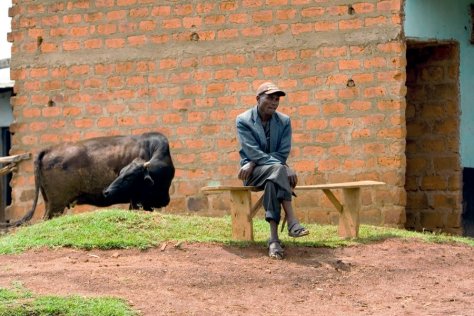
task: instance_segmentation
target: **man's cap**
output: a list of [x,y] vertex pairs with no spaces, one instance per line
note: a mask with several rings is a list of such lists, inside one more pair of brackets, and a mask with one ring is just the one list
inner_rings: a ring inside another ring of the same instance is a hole
[[281,95],[281,96],[285,96],[286,94],[284,91],[277,87],[274,83],[270,82],[265,82],[259,86],[256,92],[257,97],[263,93],[268,94],[266,95],[277,93]]

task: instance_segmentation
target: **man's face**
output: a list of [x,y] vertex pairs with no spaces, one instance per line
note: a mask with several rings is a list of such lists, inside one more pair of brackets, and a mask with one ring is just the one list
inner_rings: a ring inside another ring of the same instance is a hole
[[271,117],[279,106],[280,96],[277,92],[273,94],[262,94],[258,96],[257,95],[258,109],[261,114],[262,115],[266,116]]

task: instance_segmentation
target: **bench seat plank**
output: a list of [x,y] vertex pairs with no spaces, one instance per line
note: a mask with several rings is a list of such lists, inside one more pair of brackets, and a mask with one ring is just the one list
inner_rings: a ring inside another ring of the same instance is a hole
[[381,185],[385,185],[385,183],[384,182],[372,181],[357,181],[355,182],[331,183],[327,184],[308,185],[296,186],[295,189],[298,190],[305,190],[326,189],[340,189],[357,188],[375,186]]

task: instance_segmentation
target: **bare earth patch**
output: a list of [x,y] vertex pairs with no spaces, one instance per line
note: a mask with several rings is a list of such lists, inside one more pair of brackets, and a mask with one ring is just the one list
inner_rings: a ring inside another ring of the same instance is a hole
[[265,248],[257,246],[243,249],[209,244],[172,244],[145,251],[132,250],[86,251],[72,249],[36,250],[18,255],[0,255],[0,287],[11,287],[13,282],[18,281],[37,294],[100,296],[113,296],[123,298],[144,315],[376,315],[474,315],[474,249],[469,246],[428,244],[414,241],[405,241],[393,239],[374,244],[335,249],[296,247],[286,247],[287,259],[278,262],[267,257]]

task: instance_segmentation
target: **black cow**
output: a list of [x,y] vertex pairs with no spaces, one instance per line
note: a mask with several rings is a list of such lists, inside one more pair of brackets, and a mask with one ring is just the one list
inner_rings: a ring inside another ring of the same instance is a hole
[[94,138],[74,143],[67,143],[45,149],[39,152],[35,160],[35,185],[36,189],[35,198],[32,209],[20,220],[8,226],[18,226],[32,218],[36,207],[40,189],[45,203],[45,209],[44,220],[63,214],[65,208],[73,204],[88,204],[98,206],[108,206],[121,203],[130,203],[130,209],[137,209],[141,206],[145,210],[150,210],[168,205],[170,200],[169,190],[175,171],[171,157],[167,138],[162,133],[147,133],[137,136],[115,136]]

